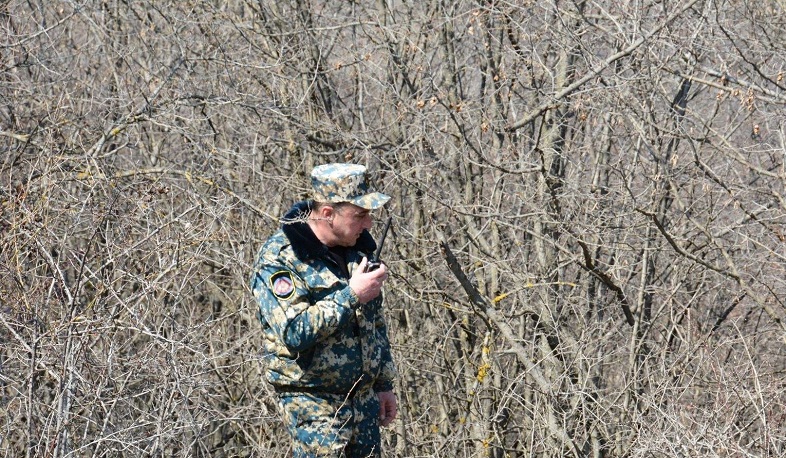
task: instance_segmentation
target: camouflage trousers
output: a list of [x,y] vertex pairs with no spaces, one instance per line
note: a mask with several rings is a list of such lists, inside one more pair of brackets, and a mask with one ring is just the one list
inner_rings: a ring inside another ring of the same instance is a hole
[[279,394],[279,407],[283,415],[285,424],[293,440],[293,458],[381,458],[380,444],[379,401],[376,394],[371,387],[366,387],[350,398],[346,396],[326,393],[300,393]]

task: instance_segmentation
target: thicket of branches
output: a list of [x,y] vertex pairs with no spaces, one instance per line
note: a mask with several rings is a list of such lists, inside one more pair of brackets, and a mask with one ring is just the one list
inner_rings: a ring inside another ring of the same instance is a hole
[[259,367],[259,328],[246,282],[256,250],[290,204],[308,196],[308,174],[312,166],[338,160],[368,165],[379,188],[395,197],[387,210],[395,219],[384,256],[393,273],[387,287],[387,308],[399,370],[400,419],[385,434],[386,457],[562,457],[781,456],[786,454],[786,303],[786,81],[786,6],[781,0],[653,2],[589,1],[231,1],[11,0],[0,4],[0,455],[8,457],[177,457],[288,457],[288,443]]

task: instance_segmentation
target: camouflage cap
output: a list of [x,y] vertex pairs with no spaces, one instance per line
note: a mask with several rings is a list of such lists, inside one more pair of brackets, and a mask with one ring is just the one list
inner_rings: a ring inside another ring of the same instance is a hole
[[379,208],[389,201],[390,196],[377,192],[370,191],[365,167],[357,164],[335,163],[315,167],[311,174],[312,185],[314,192],[313,197],[315,201],[336,203],[343,202],[348,202],[363,208],[371,210]]

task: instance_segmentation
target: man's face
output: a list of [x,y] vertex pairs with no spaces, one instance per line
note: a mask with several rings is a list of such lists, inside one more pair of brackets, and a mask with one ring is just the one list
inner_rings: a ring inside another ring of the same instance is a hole
[[349,247],[355,245],[362,232],[372,227],[372,218],[369,210],[352,204],[345,204],[333,209],[332,228],[337,245]]

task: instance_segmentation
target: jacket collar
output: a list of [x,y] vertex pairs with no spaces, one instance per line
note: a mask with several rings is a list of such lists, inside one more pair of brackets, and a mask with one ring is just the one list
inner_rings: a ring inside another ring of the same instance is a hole
[[[302,201],[294,204],[281,220],[282,224],[282,231],[289,240],[293,250],[297,258],[302,261],[317,258],[324,258],[328,257],[328,249],[316,236],[306,221],[313,206],[313,201]],[[368,254],[373,252],[376,248],[376,243],[368,231],[364,230],[355,245],[349,248]]]

